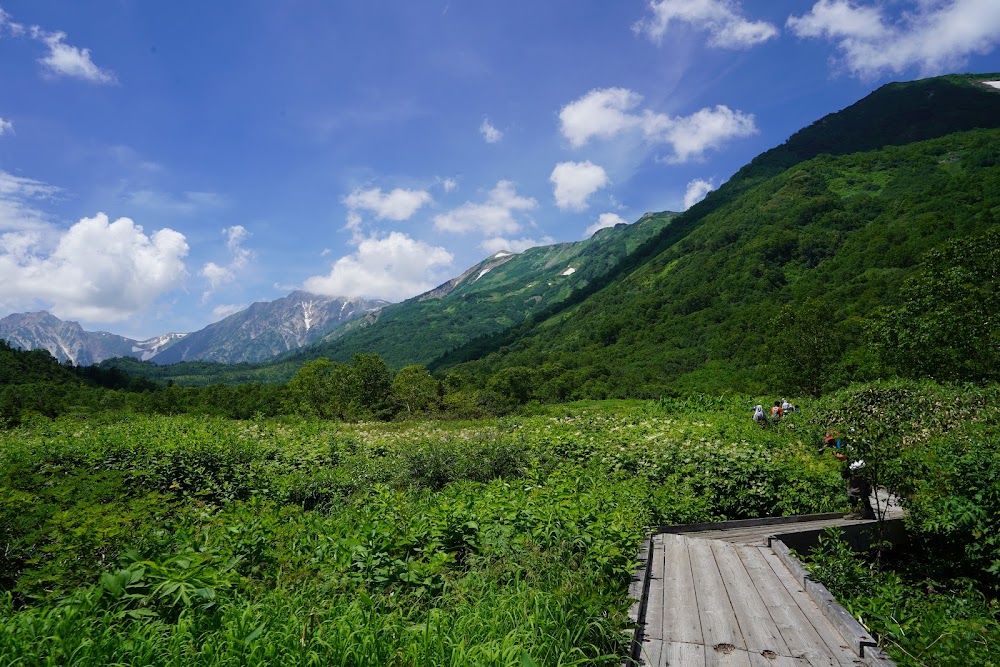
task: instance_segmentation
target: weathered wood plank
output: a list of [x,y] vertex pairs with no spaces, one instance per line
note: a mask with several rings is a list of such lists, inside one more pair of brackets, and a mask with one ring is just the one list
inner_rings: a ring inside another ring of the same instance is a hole
[[698,600],[696,595],[692,565],[688,549],[689,539],[675,535],[663,535],[664,573],[663,587],[665,605],[662,638],[666,641],[678,643],[701,644],[704,640],[699,614]]
[[750,652],[751,667],[812,667],[806,659],[787,656],[767,656],[758,652]]
[[654,532],[658,534],[667,533],[682,533],[712,530],[734,529],[765,524],[772,525],[807,522],[831,518],[839,518],[843,513],[827,513],[823,514],[800,515],[781,517],[765,517],[753,519],[731,520],[727,521],[659,526]]
[[647,608],[645,618],[644,635],[652,639],[663,640],[663,618],[664,610],[671,604],[669,599],[664,597],[664,543],[663,536],[658,535],[653,538],[651,546],[650,563],[650,581]]
[[[833,655],[844,664],[855,664],[856,653],[853,652],[849,642],[843,638],[821,612],[816,604],[809,598],[801,584],[797,582],[785,566],[772,551],[761,551],[766,561],[801,611],[805,619],[809,622]],[[845,650],[849,658],[844,658]],[[847,659],[851,662],[844,662]]]
[[739,552],[746,568],[786,645],[790,656],[807,660],[810,667],[831,667],[854,664],[849,650],[844,650],[838,658],[819,634],[766,561],[764,556],[771,551],[762,547],[739,547]]
[[736,546],[725,542],[713,541],[711,545],[748,651],[752,653],[767,651],[780,656],[790,656],[789,650],[744,565]]
[[663,639],[648,639],[643,642],[642,651],[639,657],[639,664],[643,667],[662,667],[663,663],[662,652],[664,645]]
[[738,649],[745,649],[746,645],[742,635],[712,549],[709,541],[692,539],[688,541],[689,555],[694,566],[692,571],[700,621],[706,649],[707,664],[736,664],[727,659],[725,663],[718,660],[721,655],[729,656],[734,654],[715,651],[713,647],[730,645]]
[[705,667],[706,663],[706,651],[705,646],[700,643],[664,642],[661,667]]

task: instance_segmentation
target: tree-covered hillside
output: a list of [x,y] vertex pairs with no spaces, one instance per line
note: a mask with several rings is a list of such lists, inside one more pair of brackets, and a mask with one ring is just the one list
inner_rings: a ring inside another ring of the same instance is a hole
[[1000,130],[978,130],[912,144],[837,157],[824,155],[799,164],[714,207],[686,237],[586,301],[520,333],[519,340],[464,368],[484,377],[511,366],[536,368],[544,363],[569,377],[581,395],[660,393],[676,386],[709,390],[755,389],[776,385],[812,392],[875,372],[875,362],[865,349],[865,325],[880,307],[897,304],[901,285],[924,255],[949,240],[975,237],[995,227],[1000,217]]
[[434,291],[382,309],[375,321],[350,323],[346,333],[336,332],[329,342],[314,346],[302,353],[303,358],[327,357],[336,360],[346,360],[358,353],[378,352],[392,367],[428,363],[447,351],[472,339],[497,332],[519,323],[553,304],[561,302],[616,267],[621,260],[664,229],[675,215],[669,212],[649,215],[630,225],[600,230],[587,240],[532,248],[513,256],[500,256],[501,262],[488,260],[470,270],[441,293]]
[[760,155],[699,204],[673,218],[658,215],[623,229],[605,230],[589,241],[533,249],[504,263],[484,263],[441,292],[412,299],[337,330],[326,342],[262,367],[185,367],[158,371],[131,363],[128,370],[189,383],[287,380],[305,361],[324,357],[345,362],[357,353],[378,353],[393,367],[424,363],[441,375],[453,371],[480,384],[501,369],[530,368],[517,383],[532,386],[551,385],[545,394],[564,397],[643,396],[678,390],[761,389],[768,386],[809,393],[904,368],[881,346],[869,350],[867,327],[879,328],[880,308],[900,305],[900,287],[926,254],[949,241],[975,237],[993,227],[997,219],[997,164],[1000,91],[980,83],[1000,75],[950,75],[884,86],[860,101],[797,132],[783,144]]

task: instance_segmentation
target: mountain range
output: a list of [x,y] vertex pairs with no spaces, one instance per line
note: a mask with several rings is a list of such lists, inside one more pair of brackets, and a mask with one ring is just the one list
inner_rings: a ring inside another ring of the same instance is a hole
[[45,349],[61,362],[69,361],[78,365],[88,365],[117,357],[129,357],[158,364],[169,364],[185,361],[208,361],[224,363],[248,363],[261,362],[319,339],[346,322],[372,313],[387,305],[386,301],[356,298],[330,297],[295,291],[285,297],[268,302],[259,302],[191,334],[169,333],[142,342],[106,332],[86,332],[78,322],[63,321],[46,312],[15,314],[0,319],[0,338],[22,349]]
[[588,240],[533,248],[522,253],[497,253],[433,290],[401,303],[358,305],[347,319],[317,325],[287,324],[303,306],[259,304],[159,350],[129,355],[159,363],[199,360],[258,361],[277,354],[273,360],[252,367],[181,363],[165,367],[125,360],[114,362],[128,372],[186,383],[285,381],[307,360],[322,357],[345,362],[358,352],[377,352],[394,368],[423,363],[440,376],[470,377],[480,384],[501,374],[527,377],[540,398],[658,395],[675,390],[721,391],[779,386],[805,393],[879,375],[869,335],[884,311],[900,305],[930,254],[950,244],[985,238],[1000,223],[1000,91],[982,83],[1000,78],[998,74],[948,76],[886,85],[847,108],[824,117],[753,160],[717,190],[683,213],[647,214],[635,223],[601,230]]
[[25,349],[47,349],[58,361],[86,365],[117,357],[138,359],[160,365],[184,362],[259,363],[316,343],[306,356],[348,358],[356,352],[378,351],[391,364],[427,363],[445,352],[474,338],[498,332],[557,302],[604,274],[621,258],[658,233],[675,214],[650,212],[635,224],[600,229],[588,240],[533,248],[521,253],[500,251],[434,289],[398,304],[372,299],[319,296],[299,290],[274,301],[257,303],[191,334],[167,334],[142,342],[109,333],[84,331],[78,323],[63,321],[46,312],[13,314],[0,320],[0,338]]

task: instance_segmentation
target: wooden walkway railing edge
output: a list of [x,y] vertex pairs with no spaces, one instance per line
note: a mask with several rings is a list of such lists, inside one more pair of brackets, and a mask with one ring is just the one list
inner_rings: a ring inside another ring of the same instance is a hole
[[630,606],[629,617],[633,627],[627,655],[621,667],[635,667],[639,666],[643,646],[645,617],[650,589],[652,538],[660,534],[690,532],[704,530],[721,530],[770,525],[775,525],[775,535],[768,539],[768,544],[794,577],[845,639],[852,642],[852,648],[867,667],[896,667],[895,663],[878,647],[876,642],[864,628],[833,596],[826,587],[814,580],[799,560],[795,558],[782,540],[780,530],[783,525],[842,517],[844,513],[827,513],[696,524],[681,524],[670,526],[656,526],[645,538],[636,557],[636,566],[629,588],[629,597],[636,601]]

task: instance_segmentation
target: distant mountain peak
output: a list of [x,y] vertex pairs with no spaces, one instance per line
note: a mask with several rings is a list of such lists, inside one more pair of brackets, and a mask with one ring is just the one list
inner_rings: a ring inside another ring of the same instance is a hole
[[0,319],[0,338],[24,349],[44,349],[61,362],[67,361],[80,365],[88,365],[119,356],[129,356],[146,360],[183,337],[186,334],[168,334],[141,341],[102,331],[93,332],[85,331],[78,322],[62,320],[45,310],[33,312],[12,314]]
[[358,297],[326,296],[297,289],[286,296],[270,301],[255,302],[245,309],[189,335],[183,340],[153,357],[155,363],[166,364],[187,361],[212,361],[228,363],[259,362],[300,347],[321,338],[348,321],[364,316],[387,305],[386,301]]

